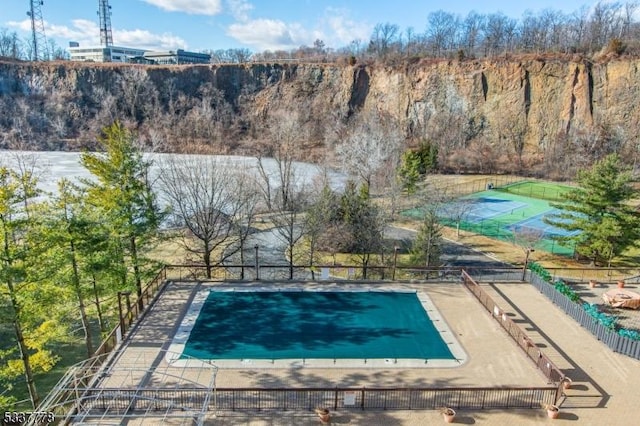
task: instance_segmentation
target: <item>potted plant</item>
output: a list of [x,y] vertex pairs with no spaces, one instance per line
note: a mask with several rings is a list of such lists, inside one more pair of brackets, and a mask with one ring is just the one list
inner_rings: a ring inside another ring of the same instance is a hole
[[444,421],[447,423],[451,423],[454,421],[456,413],[452,408],[448,407],[443,407],[439,410],[443,415]]
[[329,424],[330,420],[330,413],[328,409],[326,408],[322,408],[318,407],[314,411],[318,416],[322,424]]
[[559,407],[555,405],[551,404],[546,404],[545,407],[548,417],[552,419],[556,419],[559,415]]
[[569,377],[564,377],[562,380],[563,389],[568,389],[571,387],[572,381]]
[[589,283],[589,287],[591,288],[595,288],[597,285],[598,284],[597,281],[593,280],[590,280]]
[[624,280],[618,280],[617,285],[618,288],[624,288],[625,284]]

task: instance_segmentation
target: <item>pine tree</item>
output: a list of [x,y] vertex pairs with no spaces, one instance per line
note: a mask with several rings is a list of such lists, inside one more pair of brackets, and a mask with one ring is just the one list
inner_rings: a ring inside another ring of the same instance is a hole
[[38,195],[37,178],[31,171],[23,168],[15,170],[0,166],[0,324],[11,324],[13,335],[8,342],[0,341],[0,375],[3,381],[10,381],[23,374],[28,389],[32,406],[37,407],[39,398],[34,379],[34,372],[39,371],[49,371],[59,359],[48,348],[48,343],[60,335],[60,324],[56,320],[56,310],[51,311],[54,304],[67,298],[54,284],[39,279],[40,258],[46,253],[46,246],[41,245],[33,236],[34,227],[43,220],[39,213],[39,205],[31,199]]
[[417,235],[412,245],[411,252],[411,256],[412,262],[423,265],[428,268],[435,268],[440,266],[440,257],[442,253],[442,235],[441,231],[442,227],[439,222],[436,214],[435,209],[428,209]]
[[640,234],[640,215],[628,202],[639,194],[631,185],[632,179],[631,170],[622,164],[618,154],[611,154],[593,165],[590,170],[579,172],[577,179],[579,187],[565,195],[566,201],[561,203],[551,203],[552,206],[562,210],[562,212],[544,220],[547,223],[569,231],[581,231],[575,235],[558,239],[563,242],[575,243],[577,253],[590,259],[594,265],[619,255],[626,249],[637,244]]
[[[81,163],[98,181],[85,181],[88,187],[88,201],[100,211],[112,231],[113,242],[126,257],[121,257],[123,266],[128,263],[132,270],[138,299],[138,307],[141,311],[143,307],[142,292],[143,268],[145,261],[143,256],[145,248],[155,235],[163,216],[157,205],[155,195],[152,190],[149,179],[150,162],[144,160],[142,154],[135,145],[135,136],[117,122],[103,130],[103,135],[99,140],[103,153],[82,153]],[[123,289],[126,285],[126,274],[123,278]]]

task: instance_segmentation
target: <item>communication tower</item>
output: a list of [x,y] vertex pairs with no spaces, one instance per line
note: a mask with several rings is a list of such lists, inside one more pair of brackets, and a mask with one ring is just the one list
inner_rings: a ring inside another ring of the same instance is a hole
[[48,52],[41,7],[43,4],[43,0],[30,0],[30,9],[27,13],[31,20],[32,36],[32,59],[35,61],[48,59]]
[[99,0],[99,8],[98,12],[100,24],[100,41],[102,46],[108,47],[113,45],[113,40],[111,24],[111,7],[108,3],[108,0]]

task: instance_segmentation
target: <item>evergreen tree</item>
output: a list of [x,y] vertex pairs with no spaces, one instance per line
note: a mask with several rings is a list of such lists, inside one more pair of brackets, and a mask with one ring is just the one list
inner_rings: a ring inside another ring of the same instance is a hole
[[33,230],[42,219],[39,215],[39,205],[31,199],[38,195],[37,178],[30,170],[18,167],[18,171],[0,166],[0,324],[11,324],[13,335],[9,339],[0,341],[0,381],[10,381],[24,374],[32,406],[37,407],[39,398],[34,379],[34,372],[39,371],[49,371],[59,359],[48,348],[48,344],[55,338],[60,336],[60,325],[56,320],[56,310],[51,307],[67,297],[53,284],[39,279],[38,273],[41,255],[46,252],[43,247],[33,236]]
[[591,260],[593,265],[612,258],[621,253],[630,246],[635,246],[640,236],[640,215],[628,202],[639,194],[631,185],[632,177],[630,168],[623,165],[617,154],[611,154],[594,164],[590,170],[579,172],[577,179],[579,187],[565,195],[566,201],[561,203],[552,203],[552,206],[562,210],[562,212],[546,219],[547,223],[569,231],[581,231],[577,234],[569,237],[559,238],[562,242],[575,242],[577,252]]
[[411,250],[411,258],[413,262],[423,265],[428,268],[440,267],[440,257],[442,253],[442,235],[441,231],[442,227],[439,222],[436,214],[435,209],[428,209],[426,213],[416,238],[413,242]]
[[138,300],[138,307],[141,311],[143,307],[142,293],[143,269],[145,263],[144,252],[154,237],[162,219],[162,213],[158,207],[149,179],[149,173],[151,162],[144,160],[142,154],[136,146],[134,135],[117,122],[103,130],[103,135],[98,140],[104,153],[82,153],[81,163],[98,181],[85,181],[88,187],[88,202],[98,208],[112,232],[113,243],[122,254],[121,261],[123,268],[122,287],[126,288],[126,264],[132,268]]
[[366,186],[362,185],[359,190],[353,182],[349,182],[341,199],[341,214],[344,225],[349,234],[350,240],[349,252],[356,254],[361,262],[363,269],[363,278],[367,279],[367,270],[372,254],[381,252],[383,248],[383,232],[385,224],[385,218],[380,208],[373,203],[369,196],[369,192]]

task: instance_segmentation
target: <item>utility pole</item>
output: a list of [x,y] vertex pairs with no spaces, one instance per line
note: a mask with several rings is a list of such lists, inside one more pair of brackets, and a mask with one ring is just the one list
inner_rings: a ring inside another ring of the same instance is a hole
[[108,0],[99,0],[99,10],[98,10],[100,29],[100,42],[104,47],[108,47],[113,45],[113,40],[111,22],[111,7],[108,2]]
[[30,18],[31,22],[32,36],[32,60],[35,61],[44,60],[48,59],[48,55],[47,42],[45,34],[41,7],[43,4],[43,0],[30,0],[30,8],[27,14]]

